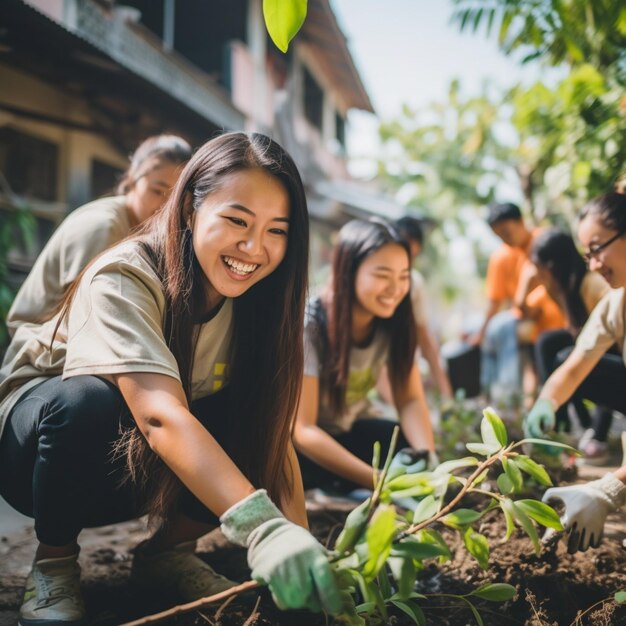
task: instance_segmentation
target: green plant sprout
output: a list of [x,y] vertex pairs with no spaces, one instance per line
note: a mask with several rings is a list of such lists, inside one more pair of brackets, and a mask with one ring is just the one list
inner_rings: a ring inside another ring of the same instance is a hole
[[[518,450],[525,444],[547,445],[544,439],[527,439],[509,443],[505,424],[491,408],[484,411],[480,427],[482,441],[465,445],[475,455],[442,463],[433,471],[407,474],[402,467],[389,471],[399,429],[394,432],[387,460],[380,471],[380,444],[375,445],[373,463],[377,476],[372,496],[349,513],[330,558],[340,584],[344,603],[341,621],[351,626],[372,626],[389,622],[389,607],[395,607],[410,617],[415,624],[426,625],[426,620],[419,601],[434,597],[454,598],[467,605],[478,625],[484,623],[472,600],[505,601],[515,597],[516,589],[509,584],[486,584],[465,595],[416,593],[414,589],[418,572],[424,568],[424,562],[432,558],[444,562],[451,558],[451,552],[442,534],[431,526],[438,522],[458,532],[466,548],[482,569],[488,569],[489,541],[476,528],[478,522],[490,511],[500,509],[505,517],[507,531],[504,541],[508,540],[517,525],[528,535],[537,554],[542,550],[536,524],[559,531],[563,530],[559,517],[551,507],[537,500],[512,498],[523,491],[525,476],[546,487],[552,484],[545,468]],[[488,505],[481,510],[457,507],[468,494],[479,494],[487,499]],[[405,516],[393,504],[394,498],[415,498],[416,507]],[[495,483],[496,490],[491,490],[483,483],[492,470],[499,471]],[[445,498],[451,485],[459,486],[458,492],[446,505]],[[569,445],[551,441],[550,445],[576,452]],[[466,477],[455,472],[470,469],[471,473]],[[356,593],[362,602],[355,604]]]
[[[390,607],[405,613],[417,626],[426,626],[426,620],[420,601],[438,597],[453,598],[466,606],[479,626],[484,623],[473,601],[480,600],[500,602],[512,599],[516,593],[515,587],[505,583],[484,584],[464,595],[443,593],[424,594],[414,591],[418,573],[425,568],[424,562],[433,559],[443,563],[452,557],[451,551],[442,534],[431,526],[440,523],[459,533],[466,548],[482,569],[488,569],[490,549],[488,539],[476,529],[476,524],[490,511],[500,509],[505,517],[507,530],[504,541],[508,540],[518,524],[530,538],[536,553],[542,551],[536,524],[559,531],[563,530],[558,514],[548,505],[533,499],[514,500],[512,496],[523,492],[525,478],[533,478],[540,486],[550,486],[552,482],[544,467],[518,451],[525,444],[557,446],[576,454],[574,449],[563,443],[538,439],[527,439],[509,443],[505,424],[492,409],[486,408],[480,425],[481,441],[465,445],[475,455],[441,463],[435,470],[408,474],[402,466],[390,469],[399,431],[396,426],[384,466],[380,469],[380,443],[375,443],[372,466],[376,470],[372,496],[351,511],[329,554],[343,601],[342,612],[333,623],[342,623],[348,626],[376,626],[389,622]],[[224,592],[127,623],[122,626],[137,626],[159,622],[170,617],[201,608],[211,603],[257,587],[257,583],[250,581]],[[487,499],[488,505],[481,510],[457,507],[468,494],[479,494]],[[392,503],[399,498],[415,498],[415,509],[404,514]],[[484,482],[493,470],[499,471],[495,483],[497,491],[490,490]],[[458,492],[445,504],[446,496],[451,486],[457,486]],[[467,477],[457,474],[461,470],[472,471]]]

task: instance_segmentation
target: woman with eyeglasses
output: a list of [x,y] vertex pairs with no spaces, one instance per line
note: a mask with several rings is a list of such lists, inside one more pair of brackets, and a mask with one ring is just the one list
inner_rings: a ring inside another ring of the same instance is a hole
[[[526,434],[533,437],[540,437],[556,425],[555,412],[578,389],[586,398],[626,414],[626,367],[626,194],[610,192],[593,199],[582,209],[578,229],[578,237],[586,252],[582,257],[587,261],[589,269],[602,275],[611,288],[595,307],[581,331],[571,354],[559,368],[549,377],[525,422]],[[543,500],[561,500],[566,507],[561,520],[568,533],[568,548],[571,553],[599,545],[607,515],[626,503],[626,466],[587,484],[548,489]],[[622,358],[606,353],[615,343],[618,347]]]
[[[610,289],[605,279],[598,273],[589,270],[571,235],[557,228],[549,228],[540,233],[533,242],[529,258],[535,269],[537,277],[565,315],[568,327],[541,333],[535,345],[535,359],[540,381],[544,384],[552,372],[571,354],[575,340],[594,308]],[[586,463],[601,464],[607,460],[608,452],[606,441],[612,418],[612,411],[601,405],[597,405],[593,412],[593,425],[581,393],[577,390],[568,402],[563,404],[556,412],[557,429],[563,428],[569,431],[570,427],[568,408],[572,405],[585,431],[578,444],[585,455]]]

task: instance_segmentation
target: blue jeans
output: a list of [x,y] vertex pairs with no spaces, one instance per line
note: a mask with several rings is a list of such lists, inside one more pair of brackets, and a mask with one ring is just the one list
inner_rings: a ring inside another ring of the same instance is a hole
[[485,334],[481,348],[481,385],[484,391],[489,392],[495,384],[500,389],[512,393],[518,393],[521,389],[521,372],[519,346],[517,335],[518,320],[511,311],[503,311],[493,316],[487,325]]

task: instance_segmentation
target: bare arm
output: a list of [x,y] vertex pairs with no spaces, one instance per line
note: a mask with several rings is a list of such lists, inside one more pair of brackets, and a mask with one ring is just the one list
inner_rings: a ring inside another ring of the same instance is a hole
[[287,500],[283,500],[280,507],[286,518],[295,523],[303,527],[308,529],[308,521],[306,511],[303,485],[297,456],[292,442],[289,443],[286,460],[287,466],[287,475],[292,477],[292,492],[291,497]]
[[474,335],[469,338],[468,342],[472,345],[476,346],[482,344],[487,326],[492,317],[500,310],[501,301],[495,300],[490,299],[488,308],[486,312],[484,320],[478,332]]
[[435,450],[434,437],[432,426],[419,371],[414,363],[406,385],[401,389],[396,390],[394,394],[395,405],[397,409],[402,430],[411,447],[417,450]]
[[322,467],[340,476],[367,488],[372,488],[373,482],[373,472],[372,467],[351,453],[326,432],[317,425],[318,409],[319,379],[314,376],[304,375],[302,391],[297,413],[293,437],[296,448],[303,454]]
[[529,309],[526,304],[526,300],[531,291],[540,284],[539,282],[537,268],[532,262],[527,261],[522,269],[518,285],[514,298],[514,305],[520,309],[525,316],[532,316],[535,312]]
[[209,509],[218,516],[256,490],[213,437],[190,412],[181,384],[173,378],[159,374],[138,373],[114,375],[114,379],[122,394],[140,430],[145,437],[150,447],[168,466],[191,492]]
[[451,385],[447,375],[441,365],[438,348],[430,330],[426,324],[418,324],[417,329],[419,346],[429,366],[441,395],[446,398],[451,398],[453,394]]
[[573,393],[592,370],[599,360],[602,355],[590,356],[582,356],[574,350],[569,356],[551,375],[542,388],[539,398],[545,398],[551,400],[555,404],[555,409],[559,407],[570,398]]

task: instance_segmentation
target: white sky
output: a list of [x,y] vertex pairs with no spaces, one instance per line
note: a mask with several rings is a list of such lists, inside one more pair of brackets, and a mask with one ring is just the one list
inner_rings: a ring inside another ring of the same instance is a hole
[[[488,79],[504,87],[520,82],[529,83],[540,77],[544,79],[557,75],[556,71],[548,72],[536,62],[523,67],[514,59],[505,56],[497,47],[495,28],[488,40],[483,30],[476,34],[470,32],[460,33],[457,25],[450,22],[454,6],[450,0],[330,0],[333,10],[346,37],[355,62],[378,116],[387,119],[398,114],[404,102],[415,108],[446,98],[448,85],[453,78],[460,78],[464,94],[479,94],[482,81]],[[368,114],[352,111],[349,116],[348,152],[353,157],[376,154],[377,118]],[[357,162],[352,169],[355,175],[360,174]]]

